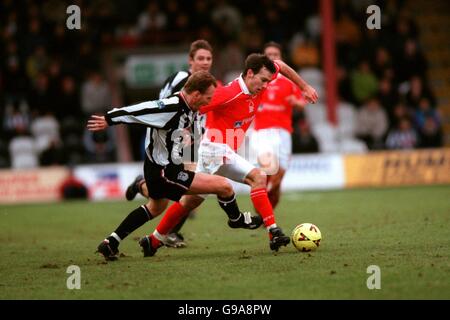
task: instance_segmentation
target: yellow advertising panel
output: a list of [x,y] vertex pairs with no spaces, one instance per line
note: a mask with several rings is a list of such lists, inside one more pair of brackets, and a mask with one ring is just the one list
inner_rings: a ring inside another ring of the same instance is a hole
[[345,187],[386,186],[413,185],[440,184],[450,184],[450,148],[437,149],[398,151],[374,152],[362,155],[348,155],[344,156],[345,182]]
[[0,170],[0,203],[42,202],[53,201],[60,199],[60,193],[59,189],[63,181],[68,175],[68,169],[61,167],[55,167],[55,168],[28,170]]

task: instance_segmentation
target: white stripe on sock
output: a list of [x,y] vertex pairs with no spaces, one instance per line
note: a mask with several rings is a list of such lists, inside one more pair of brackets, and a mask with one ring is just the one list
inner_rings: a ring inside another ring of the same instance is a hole
[[232,199],[228,201],[226,201],[220,200],[218,197],[218,201],[223,204],[227,204],[232,202],[235,201],[236,197],[235,194],[234,194]]
[[109,235],[114,238],[119,242],[121,242],[121,240],[119,236],[114,232]]
[[277,227],[276,223],[275,223],[271,225],[267,227],[266,226],[267,231],[271,232],[270,231],[270,229],[275,228]]
[[160,234],[155,228],[155,232],[154,230],[153,234],[155,237],[155,238],[164,243],[167,237],[167,235],[164,235]]
[[241,217],[242,213],[240,213],[238,217],[235,219],[228,219],[233,222],[234,222],[238,221]]
[[145,211],[147,214],[149,220],[151,220],[152,216],[149,211],[145,205],[141,205],[141,206]]

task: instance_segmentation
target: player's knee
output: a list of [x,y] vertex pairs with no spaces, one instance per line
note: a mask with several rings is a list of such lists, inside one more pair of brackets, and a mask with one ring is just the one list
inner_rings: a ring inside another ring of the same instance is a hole
[[217,194],[221,197],[224,198],[228,198],[232,196],[233,196],[234,192],[232,185],[225,179],[223,179],[223,180],[221,183],[220,190],[220,194]]
[[257,169],[252,170],[250,182],[251,187],[254,188],[265,188],[267,183],[267,176],[265,172],[263,170],[259,169],[255,168]]
[[279,202],[280,196],[280,194],[278,190],[273,190],[268,192],[268,197],[271,204],[274,209],[276,209],[275,208]]
[[199,206],[201,205],[201,204],[204,200],[202,197],[198,196],[191,196],[187,197],[182,197],[179,202],[180,204],[185,210],[190,211],[194,210],[195,209]]
[[153,217],[159,216],[164,210],[165,209],[163,206],[155,204],[154,202],[150,200],[146,205],[145,205],[147,209]]

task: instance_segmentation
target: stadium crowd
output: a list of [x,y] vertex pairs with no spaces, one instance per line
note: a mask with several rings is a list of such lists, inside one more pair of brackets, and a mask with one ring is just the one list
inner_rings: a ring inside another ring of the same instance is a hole
[[[299,70],[303,77],[317,86],[323,103],[294,114],[293,152],[356,151],[352,149],[326,149],[328,138],[334,146],[340,138],[348,136],[360,142],[361,150],[400,149],[438,147],[442,145],[441,121],[434,96],[427,80],[427,63],[418,39],[420,29],[403,8],[404,1],[376,1],[383,13],[382,27],[379,31],[366,29],[366,7],[375,1],[337,0],[335,14],[339,89],[338,126],[323,130],[325,93],[323,89],[323,75],[321,71],[320,20],[318,2],[278,0],[247,1],[227,0],[216,1],[204,0],[187,1],[175,0],[160,1],[154,0],[127,1],[123,0],[63,1],[3,0],[0,7],[0,168],[21,168],[61,164],[73,164],[116,161],[115,135],[113,130],[95,134],[84,129],[86,117],[95,112],[103,113],[111,107],[111,88],[103,69],[102,52],[118,48],[129,49],[140,47],[184,45],[201,38],[208,40],[215,50],[212,74],[226,82],[231,80],[241,68],[248,53],[261,51],[265,41],[278,41],[285,49],[285,59]],[[81,30],[69,30],[66,26],[66,7],[76,3],[81,9]],[[318,117],[314,108],[324,111]],[[327,138],[323,133],[328,130],[332,133]]]

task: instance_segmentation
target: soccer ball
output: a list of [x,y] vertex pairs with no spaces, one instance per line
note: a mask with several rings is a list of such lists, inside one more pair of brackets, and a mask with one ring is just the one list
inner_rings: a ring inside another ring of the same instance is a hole
[[291,235],[292,242],[296,249],[302,252],[307,252],[315,250],[319,247],[320,243],[322,237],[319,229],[316,225],[309,223],[303,223],[297,226],[296,226]]

